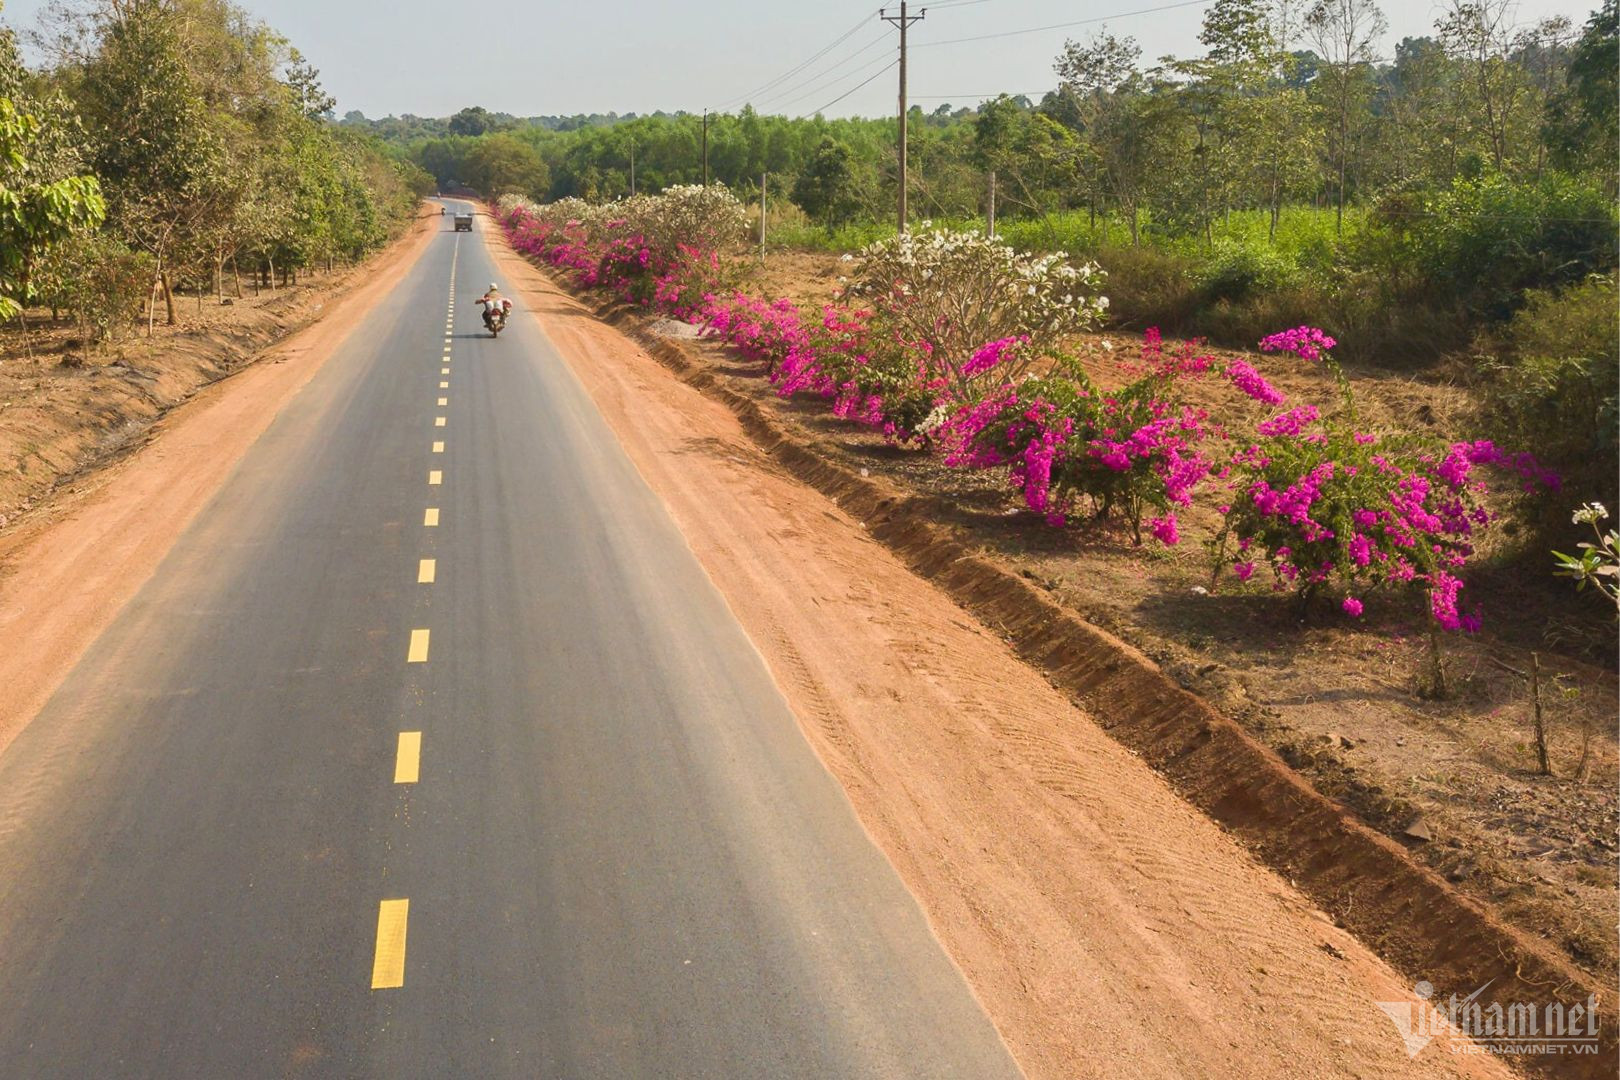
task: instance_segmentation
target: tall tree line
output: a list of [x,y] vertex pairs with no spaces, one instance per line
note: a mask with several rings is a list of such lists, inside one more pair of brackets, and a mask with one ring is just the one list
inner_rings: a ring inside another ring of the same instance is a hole
[[166,320],[174,322],[177,287],[240,291],[243,273],[271,285],[308,267],[361,257],[399,230],[432,179],[371,136],[336,125],[317,73],[288,41],[227,0],[93,0],[87,7],[55,7],[34,43],[47,62],[38,71],[24,68],[13,32],[0,28],[0,114],[29,117],[30,143],[10,155],[12,179],[0,173],[0,192],[59,189],[55,204],[67,221],[32,247],[27,274],[0,280],[0,288],[15,304],[42,303],[69,308],[105,333],[143,303],[164,305]]
[[[1514,26],[1510,0],[1448,0],[1430,36],[1404,39],[1381,53],[1387,24],[1376,0],[1217,0],[1203,14],[1200,56],[1146,63],[1134,40],[1107,32],[1067,44],[1054,63],[1059,87],[1038,103],[1009,96],[973,107],[913,111],[912,201],[928,216],[969,216],[982,210],[987,170],[996,169],[1007,216],[1079,208],[1119,218],[1134,242],[1145,219],[1157,229],[1209,237],[1214,221],[1232,209],[1265,209],[1273,226],[1289,205],[1331,207],[1341,224],[1348,208],[1382,203],[1399,212],[1400,197],[1486,176],[1533,184],[1556,172],[1616,196],[1616,0],[1608,0],[1579,28],[1560,17]],[[691,114],[514,118],[473,107],[444,119],[346,117],[345,125],[392,138],[442,183],[547,197],[607,198],[702,179],[702,118]],[[767,171],[828,223],[864,216],[880,221],[894,197],[894,120],[789,119],[745,110],[708,118],[708,175],[734,187],[750,187]]]

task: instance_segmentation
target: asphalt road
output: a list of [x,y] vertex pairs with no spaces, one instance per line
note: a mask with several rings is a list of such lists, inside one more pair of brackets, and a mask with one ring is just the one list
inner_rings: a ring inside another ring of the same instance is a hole
[[908,894],[806,742],[750,642],[535,321],[521,310],[498,342],[481,333],[475,301],[494,274],[479,237],[446,231],[257,442],[142,590],[0,760],[0,1077],[994,1077],[1018,1075],[1002,1043]]

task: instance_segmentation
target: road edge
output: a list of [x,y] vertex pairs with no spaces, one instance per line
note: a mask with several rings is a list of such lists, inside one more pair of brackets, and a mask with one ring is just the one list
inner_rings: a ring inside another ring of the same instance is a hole
[[[353,271],[364,279],[345,293],[344,305],[331,305],[263,349],[226,376],[204,386],[155,421],[143,446],[80,479],[75,490],[56,493],[46,513],[23,525],[0,545],[0,558],[11,572],[0,586],[0,755],[34,718],[91,645],[149,579],[177,539],[283,408],[344,344],[352,330],[418,261],[438,232],[439,215],[422,212],[405,234]],[[340,323],[328,320],[339,309],[346,316]]]

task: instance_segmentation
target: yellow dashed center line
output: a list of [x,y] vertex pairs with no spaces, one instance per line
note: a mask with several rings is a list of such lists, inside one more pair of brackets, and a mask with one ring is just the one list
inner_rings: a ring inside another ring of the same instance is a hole
[[424,527],[437,527],[439,524],[439,508],[427,508],[424,513],[424,519],[423,523]]
[[438,384],[440,389],[448,389],[449,385],[449,381],[442,381]]
[[434,583],[436,576],[436,559],[421,559],[419,562],[419,568],[418,583]]
[[396,899],[380,901],[371,988],[375,989],[396,988],[403,986],[409,899]]
[[434,470],[429,473],[428,483],[435,486],[442,484],[442,471]]
[[450,375],[450,367],[442,367],[441,370],[441,375]]
[[429,653],[430,630],[424,628],[412,629],[407,659],[408,663],[423,663],[427,661]]
[[434,427],[445,427],[447,422],[447,418],[443,416],[439,416],[435,418]]
[[444,453],[444,442],[440,441],[435,441],[432,446],[432,452],[438,454]]
[[419,776],[421,745],[421,732],[400,732],[398,738],[398,742],[394,780],[396,784],[418,782]]
[[447,397],[440,396],[442,397],[437,398],[437,405],[441,407],[447,406],[448,402]]

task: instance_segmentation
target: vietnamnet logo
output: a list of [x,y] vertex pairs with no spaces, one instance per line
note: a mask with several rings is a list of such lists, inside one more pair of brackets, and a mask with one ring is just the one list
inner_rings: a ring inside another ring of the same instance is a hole
[[1414,1058],[1437,1038],[1441,1038],[1453,1054],[1525,1055],[1596,1054],[1598,1050],[1598,1020],[1595,996],[1589,996],[1584,1002],[1504,1003],[1484,998],[1490,981],[1463,997],[1453,994],[1444,1001],[1434,1001],[1435,987],[1425,979],[1414,986],[1415,1001],[1377,1002],[1380,1009],[1391,1019],[1404,1042],[1409,1057]]

